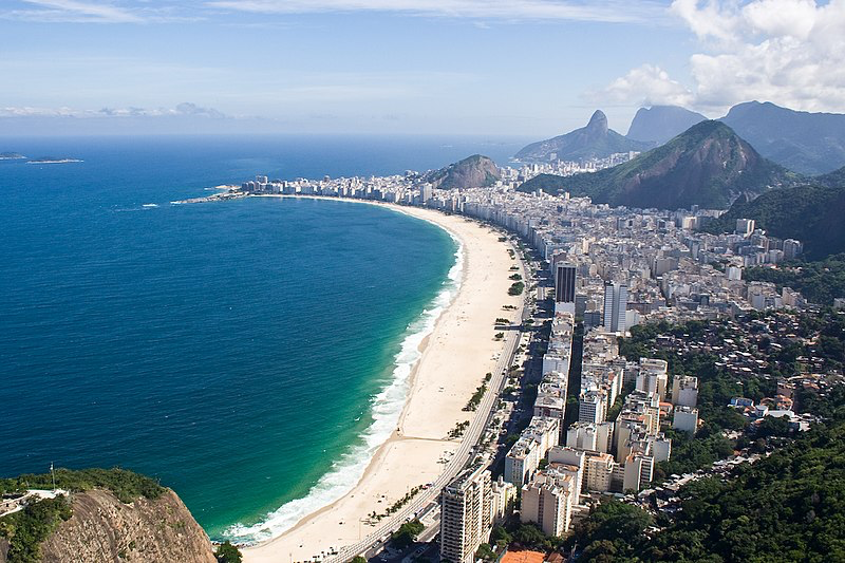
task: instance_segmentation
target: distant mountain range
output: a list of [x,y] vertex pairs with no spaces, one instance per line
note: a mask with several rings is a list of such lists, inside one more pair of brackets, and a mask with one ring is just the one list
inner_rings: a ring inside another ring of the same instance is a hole
[[779,238],[793,238],[804,242],[806,259],[819,260],[829,255],[845,252],[845,222],[843,218],[845,207],[845,169],[841,169],[834,174],[810,179],[811,184],[770,191],[749,202],[737,202],[722,216],[707,226],[705,230],[715,233],[733,231],[737,219],[744,218],[754,219],[758,227]]
[[805,174],[822,174],[845,166],[845,114],[800,112],[777,106],[769,102],[762,103],[754,101],[734,106],[721,121],[729,125],[764,156],[792,170]]
[[[809,175],[823,174],[845,166],[845,114],[800,112],[778,106],[769,102],[752,101],[736,105],[720,121],[724,122],[764,157],[782,166],[799,173]],[[707,119],[704,115],[677,106],[655,106],[638,109],[627,134],[623,136],[607,128],[607,119],[601,111],[596,112],[587,127],[543,141],[528,145],[516,154],[515,158],[524,162],[548,162],[555,159],[576,161],[583,159],[606,157],[614,153],[646,150],[667,142],[696,124]]]
[[632,140],[608,128],[607,116],[599,109],[592,116],[588,124],[584,127],[560,136],[530,144],[519,151],[514,158],[523,162],[537,163],[550,162],[554,160],[571,161],[578,161],[584,159],[603,158],[615,153],[622,153],[632,151],[643,151],[655,147],[653,143]]
[[663,144],[698,123],[708,119],[703,115],[677,106],[654,106],[650,108],[640,108],[637,112],[626,136],[631,139],[658,144]]
[[522,184],[518,190],[529,192],[539,189],[552,193],[567,191],[576,196],[590,196],[594,202],[642,208],[680,209],[696,205],[707,208],[726,208],[740,196],[751,199],[771,189],[794,185],[800,181],[800,176],[762,157],[746,142],[722,122],[708,120],[693,126],[664,145],[640,155],[629,162],[593,173],[581,174],[569,177],[542,175]]
[[449,189],[460,189],[491,186],[501,179],[501,172],[494,162],[488,157],[476,154],[441,169],[429,172],[423,175],[423,180],[432,183],[436,188]]

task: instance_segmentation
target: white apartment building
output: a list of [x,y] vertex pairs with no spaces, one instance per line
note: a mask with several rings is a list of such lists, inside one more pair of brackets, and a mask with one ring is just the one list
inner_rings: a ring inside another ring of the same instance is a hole
[[696,407],[697,403],[698,385],[698,378],[691,376],[675,376],[673,380],[672,389],[672,405],[679,406]]

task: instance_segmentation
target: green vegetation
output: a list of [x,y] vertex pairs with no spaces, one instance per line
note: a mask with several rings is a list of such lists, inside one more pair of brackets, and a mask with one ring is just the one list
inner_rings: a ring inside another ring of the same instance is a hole
[[736,220],[742,218],[755,219],[757,227],[767,230],[769,234],[783,239],[792,238],[804,242],[806,259],[821,260],[832,254],[845,253],[845,224],[842,220],[842,211],[845,207],[845,183],[835,187],[809,186],[802,186],[772,190],[749,202],[737,200],[724,215],[705,226],[705,230],[712,233],[733,232]]
[[497,325],[505,325],[510,323],[510,320],[506,318],[496,318],[495,323]]
[[486,562],[494,562],[498,560],[498,555],[492,550],[491,546],[487,543],[482,543],[479,547],[476,553],[475,557]]
[[350,561],[353,563],[365,563],[369,561],[361,555],[357,555]]
[[845,297],[845,253],[831,256],[822,261],[810,262],[799,261],[784,263],[775,268],[755,267],[747,269],[744,274],[744,278],[750,281],[764,281],[776,284],[779,290],[785,286],[801,292],[810,302],[825,305],[831,305],[834,298]]
[[391,515],[396,512],[413,499],[423,488],[422,486],[415,486],[401,498],[395,502],[389,507],[386,509],[384,513],[380,514],[374,511],[368,516],[372,520],[379,521],[383,518]]
[[530,193],[538,189],[554,194],[567,191],[576,196],[590,196],[594,202],[645,208],[654,207],[667,209],[688,208],[693,205],[712,208],[727,208],[736,192],[761,194],[770,187],[797,183],[799,176],[763,158],[747,143],[738,137],[728,126],[716,121],[704,121],[692,127],[664,145],[640,155],[629,162],[593,173],[580,174],[565,178],[552,175],[540,175],[522,184],[518,190]]
[[[78,492],[96,489],[105,489],[111,491],[124,503],[130,503],[138,497],[144,497],[150,499],[156,499],[166,491],[156,480],[130,471],[118,468],[106,469],[69,470],[60,468],[55,470],[56,487],[73,492]],[[24,474],[14,478],[0,479],[0,493],[28,489],[53,489],[52,475],[48,473],[39,475],[29,474]]]
[[504,334],[503,332],[499,332],[494,335],[494,339],[499,340],[505,339],[504,338]]
[[391,539],[394,546],[401,549],[405,548],[415,541],[418,535],[424,531],[425,527],[419,520],[414,520],[407,523],[404,523],[397,531],[392,534]]
[[606,417],[606,421],[615,421],[619,415],[624,405],[624,398],[635,388],[635,382],[630,382],[621,392],[614,403],[608,411]]
[[503,547],[509,545],[513,540],[512,535],[503,527],[499,525],[493,528],[491,535],[490,540],[495,546],[499,547]]
[[225,563],[242,563],[242,555],[239,549],[228,541],[226,541],[216,547],[215,556],[218,562]]
[[[672,474],[682,474],[711,466],[716,461],[726,458],[734,452],[734,444],[722,434],[720,429],[715,429],[706,422],[693,438],[689,433],[670,429],[666,431],[666,436],[672,440],[672,455],[670,460],[661,462],[657,465],[654,478],[654,482],[660,482],[666,477]],[[744,425],[741,416],[737,415],[739,424]]]
[[567,546],[577,541],[580,552],[578,560],[586,562],[611,562],[640,561],[630,559],[629,555],[634,555],[639,547],[649,542],[645,531],[654,521],[650,515],[638,507],[626,504],[614,499],[606,499],[590,513],[588,517],[574,526],[574,535],[567,540]]
[[[64,495],[53,499],[40,500],[28,505],[22,510],[0,519],[0,535],[9,540],[10,545],[8,559],[13,562],[34,562],[40,559],[40,545],[55,529],[61,522],[70,518],[72,514],[71,504]],[[157,500],[166,490],[156,480],[127,470],[116,468],[76,470],[55,469],[56,487],[72,492],[81,492],[96,489],[110,490],[122,503],[130,503],[140,497]],[[17,477],[0,479],[0,493],[18,492],[28,489],[53,489],[53,478],[51,474],[25,474]]]
[[448,435],[447,435],[449,439],[456,439],[462,436],[467,428],[468,428],[470,423],[471,422],[467,421],[457,423],[453,429],[449,431]]
[[489,372],[484,381],[476,390],[466,405],[463,409],[463,411],[475,411],[480,403],[487,389],[487,384],[492,376]]
[[508,290],[508,294],[512,296],[517,296],[522,294],[525,286],[523,282],[519,281],[512,284]]
[[[688,485],[679,494],[682,500],[680,510],[671,516],[660,515],[660,532],[646,534],[652,519],[642,510],[613,501],[605,501],[586,519],[575,527],[574,539],[582,549],[578,561],[702,561],[741,562],[746,561],[835,562],[845,560],[845,540],[840,531],[845,518],[845,424],[838,422],[829,427],[822,425],[753,465],[746,464],[739,467],[730,479],[706,478]],[[623,519],[608,519],[613,514],[624,515]]]
[[38,562],[41,557],[40,545],[62,522],[71,518],[72,514],[71,505],[65,496],[59,496],[53,499],[44,499],[28,505],[22,510],[0,519],[0,535],[9,540],[8,562]]
[[516,273],[509,276],[509,279],[513,280],[518,281],[522,280],[522,276],[520,274],[516,274]]
[[526,548],[542,551],[548,551],[553,550],[562,543],[560,538],[548,536],[534,523],[521,523],[512,531],[513,541]]

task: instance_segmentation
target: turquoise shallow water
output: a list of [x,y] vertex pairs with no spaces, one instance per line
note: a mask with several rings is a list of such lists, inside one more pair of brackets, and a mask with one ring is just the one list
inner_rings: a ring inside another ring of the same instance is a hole
[[[315,176],[318,168],[333,174],[401,172],[374,165],[382,144],[346,161],[308,153],[297,143],[287,148],[304,164],[298,169],[283,166],[285,152],[267,152],[266,142],[172,139],[154,140],[4,140],[0,150],[84,158],[85,163],[47,166],[0,162],[0,381],[4,405],[0,419],[0,475],[47,471],[50,463],[71,468],[118,465],[156,476],[179,493],[213,538],[236,533],[246,540],[268,534],[263,522],[279,527],[346,487],[342,473],[330,473],[333,463],[358,468],[381,429],[372,422],[392,416],[403,388],[395,386],[397,356],[408,361],[408,336],[424,329],[426,311],[447,288],[456,246],[445,232],[424,222],[369,205],[305,200],[252,199],[218,204],[170,206],[168,201],[201,194],[204,187],[263,173],[284,177]],[[428,168],[454,159],[437,143],[406,167]],[[400,157],[388,152],[386,162]]]

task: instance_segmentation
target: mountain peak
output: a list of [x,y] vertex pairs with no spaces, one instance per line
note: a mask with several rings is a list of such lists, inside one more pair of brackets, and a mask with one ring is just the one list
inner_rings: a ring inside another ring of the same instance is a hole
[[556,137],[533,143],[523,148],[515,155],[516,159],[526,162],[576,161],[584,159],[604,158],[616,153],[624,153],[632,151],[643,151],[654,147],[653,143],[638,141],[627,138],[608,128],[607,116],[600,110],[596,110],[586,126]]
[[653,106],[649,108],[639,108],[632,122],[627,135],[629,139],[662,144],[682,133],[697,123],[706,120],[705,116],[678,106]]
[[642,208],[687,209],[694,204],[708,208],[726,209],[734,200],[744,195],[754,197],[772,188],[794,184],[798,180],[795,175],[761,157],[751,146],[734,133],[732,129],[722,122],[707,120],[696,124],[664,145],[645,153],[626,163],[596,172],[555,179],[547,177],[525,183],[519,189],[528,193],[538,188],[546,190],[565,190],[580,196],[590,196],[594,202]]
[[488,187],[494,185],[501,177],[501,172],[494,162],[488,157],[476,154],[436,171],[430,171],[424,175],[424,180],[439,188],[456,188],[461,189],[465,188]]
[[845,114],[805,112],[782,107],[768,101],[751,101],[733,106],[725,117],[720,118],[752,145],[764,156],[799,173],[815,175],[829,172],[845,166]]
[[608,121],[606,115],[600,110],[596,110],[591,117],[586,127],[588,131],[593,131],[603,133],[607,132],[609,128],[608,125]]

